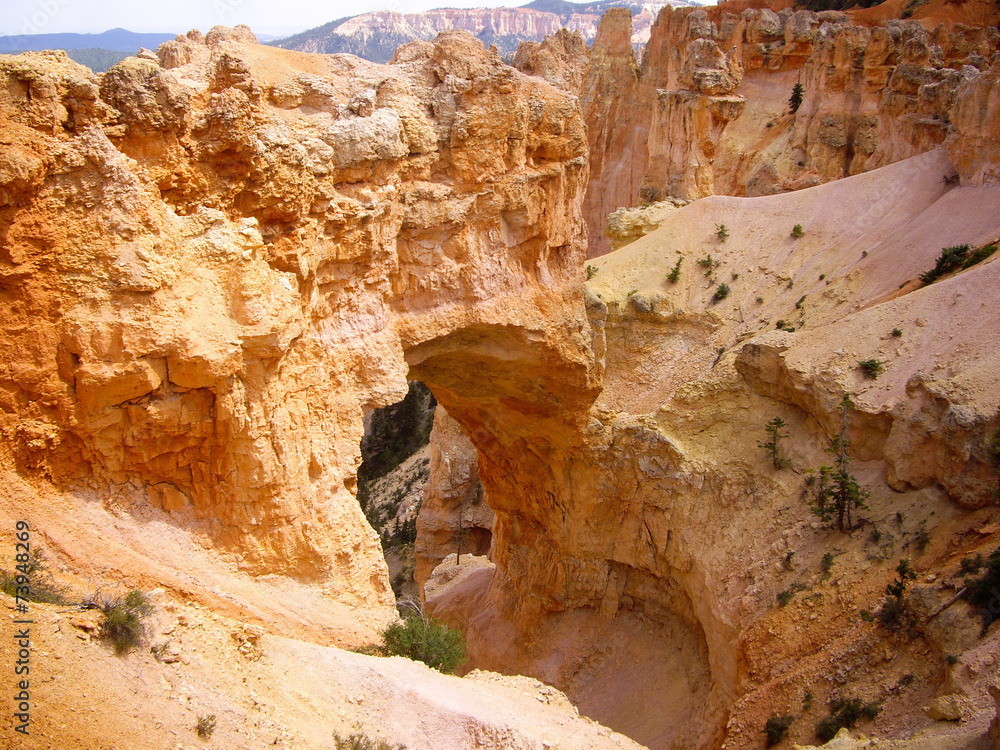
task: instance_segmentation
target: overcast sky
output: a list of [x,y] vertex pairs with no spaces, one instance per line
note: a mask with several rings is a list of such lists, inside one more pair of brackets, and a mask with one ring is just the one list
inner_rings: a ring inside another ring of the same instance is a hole
[[389,9],[405,13],[423,11],[438,7],[487,7],[523,5],[531,0],[415,0],[277,0],[0,0],[0,35],[67,32],[92,33],[119,27],[138,32],[162,32],[181,33],[195,27],[205,31],[218,24],[230,26],[242,23],[249,25],[255,32],[267,34],[286,34],[314,27],[335,19],[371,11]]

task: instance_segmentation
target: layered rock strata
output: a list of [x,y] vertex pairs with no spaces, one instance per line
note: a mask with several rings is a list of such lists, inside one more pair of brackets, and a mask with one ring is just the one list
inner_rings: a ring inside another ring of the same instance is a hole
[[[628,15],[605,16],[609,29],[596,37],[582,102],[591,131],[591,180],[586,207],[592,257],[610,249],[602,233],[605,219],[613,210],[668,197],[695,198],[713,194],[761,196],[814,185],[890,164],[948,143],[954,154],[957,142],[984,145],[981,162],[971,163],[975,146],[953,156],[963,181],[981,181],[996,159],[987,144],[998,141],[990,96],[997,77],[993,65],[1000,38],[995,28],[955,26],[929,30],[916,21],[890,21],[878,26],[855,25],[847,13],[752,9],[734,15],[723,6],[710,10],[665,8],[659,15],[639,69],[630,68],[631,58],[622,41],[628,34]],[[797,112],[790,113],[788,103],[794,84],[801,82],[805,96]],[[628,117],[617,113],[627,105]]]
[[[486,45],[496,45],[502,55],[514,54],[520,43],[539,43],[546,37],[567,31],[590,43],[594,38],[601,16],[602,8],[608,8],[608,3],[559,5],[548,9],[527,7],[489,8],[442,8],[419,13],[401,13],[390,10],[374,11],[333,22],[275,42],[277,46],[312,53],[348,52],[378,62],[390,61],[395,47],[406,42],[431,39],[443,31],[459,29],[472,33]],[[634,19],[630,43],[639,50],[648,41],[651,27],[659,9],[668,3],[686,5],[685,0],[654,0],[627,3]]]

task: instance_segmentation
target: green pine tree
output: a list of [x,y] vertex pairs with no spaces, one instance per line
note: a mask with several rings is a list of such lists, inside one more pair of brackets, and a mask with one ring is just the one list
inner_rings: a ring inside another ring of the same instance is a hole
[[799,81],[793,86],[793,90],[789,102],[790,113],[795,114],[801,105],[803,100],[804,92],[804,86]]
[[869,492],[858,484],[857,479],[847,470],[851,458],[846,454],[851,442],[847,438],[849,408],[854,405],[846,394],[841,403],[842,423],[840,434],[832,439],[829,450],[835,457],[835,467],[824,466],[820,467],[820,480],[817,495],[812,504],[814,513],[826,522],[833,520],[840,531],[850,531],[857,528],[856,517],[857,511],[866,509]]

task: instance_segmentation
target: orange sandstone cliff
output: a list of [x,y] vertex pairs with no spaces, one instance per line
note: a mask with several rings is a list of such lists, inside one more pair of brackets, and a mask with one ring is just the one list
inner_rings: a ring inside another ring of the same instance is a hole
[[[1000,39],[994,26],[939,25],[930,29],[917,20],[884,20],[872,27],[845,12],[747,9],[735,14],[727,2],[712,9],[663,8],[654,26],[640,66],[636,65],[626,42],[631,24],[628,14],[607,13],[594,45],[582,100],[590,130],[591,176],[586,205],[591,257],[611,249],[604,233],[606,217],[617,209],[673,198],[689,199],[716,194],[756,196],[803,188],[877,168],[977,133],[977,129],[994,130],[986,106],[977,90],[995,86],[994,58]],[[795,84],[801,83],[805,92],[799,111],[790,114],[788,102]]]

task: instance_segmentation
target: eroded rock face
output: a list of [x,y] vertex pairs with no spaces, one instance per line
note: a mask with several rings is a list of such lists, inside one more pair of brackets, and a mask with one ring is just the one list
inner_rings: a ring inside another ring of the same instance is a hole
[[556,34],[546,37],[540,42],[523,42],[519,46],[512,65],[523,73],[541,77],[553,85],[573,93],[579,92],[583,86],[589,61],[589,50],[579,33],[573,33],[562,27]]
[[649,114],[645,107],[636,108],[634,98],[640,73],[629,40],[631,33],[631,16],[627,9],[610,9],[602,18],[590,54],[590,63],[581,95],[581,108],[587,121],[591,184],[602,184],[605,190],[597,191],[588,186],[585,210],[589,242],[604,247],[603,230],[606,217],[617,208],[633,204],[642,176],[638,166],[645,163],[645,151],[649,127]]
[[[608,240],[598,233],[611,211],[672,196],[694,198],[714,194],[758,196],[799,189],[877,168],[947,144],[962,183],[981,184],[995,180],[997,131],[994,59],[1000,40],[995,28],[941,27],[931,32],[915,21],[893,21],[874,27],[855,25],[845,13],[751,9],[734,16],[722,6],[709,10],[664,7],[652,30],[640,70],[629,67],[632,55],[615,35],[597,35],[582,101],[591,133],[591,179],[586,206],[592,257],[609,251]],[[788,101],[796,82],[804,86],[803,104],[791,115]],[[604,19],[608,25],[624,26],[628,18]],[[629,102],[629,116],[614,116]],[[587,91],[602,92],[591,104]]]
[[416,563],[414,578],[421,591],[434,568],[450,554],[486,556],[491,550],[494,513],[485,499],[484,489],[479,477],[477,451],[462,430],[461,426],[443,410],[437,410],[430,442],[430,477],[424,489],[424,496],[417,522]]
[[973,185],[994,184],[1000,180],[1000,141],[997,131],[1000,113],[1000,58],[995,56],[989,69],[976,72],[963,68],[961,81],[954,95],[954,104],[949,114],[956,130],[947,138],[946,147],[964,183]]
[[[22,470],[75,488],[125,509],[152,506],[180,525],[199,527],[252,570],[325,581],[335,596],[389,606],[391,599],[379,547],[353,496],[364,410],[400,400],[410,370],[420,369],[449,404],[459,400],[501,422],[506,412],[544,414],[593,398],[593,367],[579,289],[584,238],[579,208],[587,174],[585,132],[574,99],[540,80],[519,74],[462,32],[403,47],[390,67],[343,56],[320,57],[257,46],[248,29],[215,29],[164,44],[157,61],[129,57],[97,82],[88,70],[51,53],[0,58],[0,135],[3,140],[0,275],[7,319],[1,425]],[[507,386],[475,384],[459,373],[467,356],[474,364],[503,363]]]
[[609,215],[605,228],[605,232],[611,243],[612,249],[616,249],[638,239],[661,225],[676,208],[686,205],[687,201],[680,199],[674,199],[655,202],[650,205],[632,209],[623,208]]
[[[465,628],[475,665],[533,674],[560,686],[587,714],[651,747],[759,747],[761,723],[810,691],[879,697],[920,721],[921,707],[899,692],[881,637],[856,612],[878,610],[898,559],[907,556],[929,576],[914,598],[942,604],[954,596],[949,571],[958,564],[950,542],[960,527],[991,551],[996,545],[996,524],[976,531],[995,511],[996,471],[985,451],[996,424],[996,359],[982,305],[990,306],[999,266],[994,259],[916,292],[911,280],[933,264],[943,242],[988,242],[1000,229],[996,187],[955,187],[940,178],[951,166],[941,149],[869,173],[806,191],[750,200],[716,196],[673,210],[658,230],[595,262],[586,297],[595,354],[603,367],[603,386],[580,442],[511,445],[470,436],[480,452],[479,472],[496,513],[492,572],[487,565],[445,572],[427,600],[436,615]],[[852,399],[847,436],[859,482],[873,493],[865,527],[845,533],[828,529],[809,511],[816,469],[830,460],[827,450],[844,422],[839,406],[847,393]],[[943,654],[975,647],[959,607],[923,624],[928,641]],[[760,447],[766,423],[779,415],[788,427],[781,455],[790,465],[777,470]],[[877,380],[865,379],[858,364],[871,357],[886,367]],[[837,551],[836,576],[826,583],[818,571],[830,550]],[[648,694],[672,695],[649,713],[638,708]],[[739,229],[723,242],[714,231],[720,221]],[[934,673],[936,663],[918,656],[912,669]],[[666,279],[680,254],[685,258],[676,284]],[[799,585],[803,594],[785,608],[778,603]],[[695,261],[712,254],[711,280]],[[789,233],[795,220],[807,226],[800,239]],[[724,280],[731,291],[719,300],[713,294]],[[867,207],[865,222],[854,221],[859,205]],[[696,676],[680,689],[677,675]],[[918,553],[924,530],[930,547]],[[794,741],[812,737],[804,727]]]

